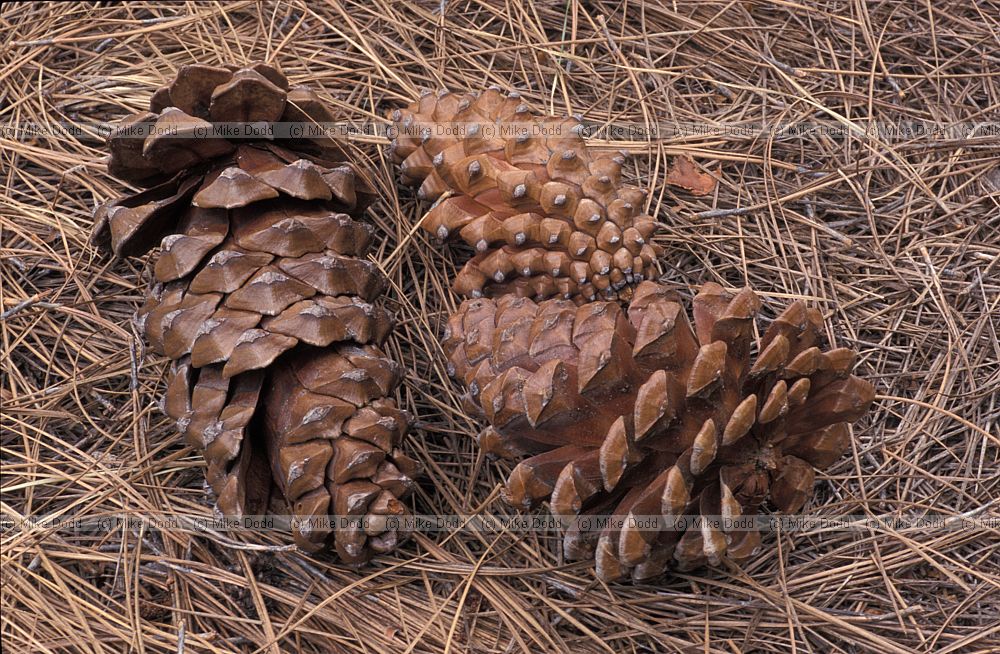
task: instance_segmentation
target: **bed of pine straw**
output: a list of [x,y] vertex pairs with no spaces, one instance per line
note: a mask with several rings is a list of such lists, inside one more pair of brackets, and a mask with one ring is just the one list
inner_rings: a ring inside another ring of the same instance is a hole
[[[281,533],[157,531],[139,527],[107,532],[9,526],[26,515],[211,515],[199,454],[184,446],[155,405],[164,383],[164,360],[145,355],[129,323],[150,274],[147,258],[112,263],[87,244],[92,208],[123,188],[105,173],[99,138],[16,138],[3,134],[2,336],[3,470],[2,635],[6,652],[662,652],[996,652],[1000,645],[1000,539],[996,531],[890,529],[766,535],[763,552],[745,567],[725,566],[639,585],[595,583],[588,563],[565,564],[554,533],[426,533],[360,570],[292,550]],[[295,3],[4,4],[0,18],[0,111],[4,123],[56,120],[92,123],[136,111],[181,64],[268,60],[298,81],[317,85],[346,118],[376,119],[427,89],[517,88],[536,109],[627,122],[737,122],[827,120],[864,127],[868,120],[996,121],[1000,112],[1000,10],[987,1],[915,2],[482,2],[471,0],[400,4],[371,0],[342,6]],[[1000,179],[998,139],[869,139],[859,130],[844,140],[812,135],[778,141],[736,135],[618,143],[634,154],[628,175],[650,189],[649,210],[664,223],[663,279],[690,288],[711,279],[732,287],[752,283],[772,307],[801,296],[824,310],[833,342],[861,350],[859,369],[879,390],[872,414],[856,426],[853,450],[822,476],[809,510],[820,515],[998,514],[1000,451]],[[511,515],[497,495],[510,464],[484,461],[473,442],[479,426],[461,409],[438,343],[444,316],[457,304],[447,285],[461,256],[413,230],[426,207],[397,183],[379,137],[355,139],[363,163],[373,169],[385,199],[370,212],[384,239],[373,255],[393,281],[400,325],[389,347],[410,372],[399,399],[419,420],[406,447],[427,469],[411,507],[418,513]],[[702,198],[662,183],[671,160],[684,152],[719,179],[715,191]]]

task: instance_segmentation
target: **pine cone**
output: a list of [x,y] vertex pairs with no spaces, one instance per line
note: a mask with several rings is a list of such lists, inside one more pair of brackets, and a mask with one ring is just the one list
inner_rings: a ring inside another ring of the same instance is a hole
[[284,499],[297,519],[324,518],[329,515],[367,517],[367,524],[331,531],[328,525],[304,522],[293,525],[296,543],[311,552],[332,543],[345,562],[360,562],[393,548],[404,534],[387,526],[387,517],[406,512],[400,499],[411,490],[417,464],[398,449],[411,419],[389,398],[401,379],[401,368],[378,347],[392,330],[393,315],[376,303],[388,284],[379,269],[365,257],[374,230],[357,219],[375,194],[332,140],[229,140],[211,133],[213,123],[329,122],[334,118],[313,92],[300,86],[289,90],[286,77],[270,66],[259,64],[240,69],[198,65],[182,67],[173,83],[154,94],[149,111],[129,118],[110,136],[110,172],[149,189],[108,202],[96,211],[94,239],[120,256],[140,255],[160,243],[153,284],[135,322],[153,350],[173,361],[163,407],[189,443],[205,452],[207,477],[221,513],[233,517],[265,513],[271,501]]
[[[796,301],[774,320],[756,345],[752,336],[759,299],[748,287],[732,296],[714,283],[706,284],[693,300],[693,326],[676,295],[652,281],[640,283],[626,312],[616,302],[597,302],[578,307],[565,300],[534,301],[513,297],[467,300],[449,320],[444,347],[453,373],[466,384],[468,406],[478,410],[491,425],[479,439],[486,453],[521,460],[508,479],[505,496],[514,505],[525,509],[547,499],[554,514],[565,519],[564,552],[568,558],[595,558],[598,577],[610,581],[630,572],[636,580],[658,575],[670,564],[684,570],[719,561],[723,555],[742,562],[761,542],[757,530],[724,532],[711,525],[682,529],[672,518],[691,515],[735,517],[754,512],[767,499],[782,512],[797,512],[811,493],[815,472],[837,460],[850,442],[849,424],[865,413],[874,398],[873,386],[851,374],[856,354],[847,348],[820,351],[822,321],[819,312]],[[658,516],[653,526],[636,520],[620,529],[612,522],[598,532],[573,516]]]
[[533,116],[515,93],[505,96],[494,88],[479,94],[427,94],[406,109],[391,112],[396,135],[390,150],[393,159],[401,168],[404,183],[420,184],[419,197],[439,200],[423,219],[423,228],[443,240],[455,234],[477,251],[453,282],[456,293],[470,297],[512,295],[541,299],[558,296],[579,302],[630,297],[632,286],[655,275],[656,248],[649,242],[658,224],[649,216],[641,213],[645,191],[621,183],[621,170],[626,158],[621,153],[599,154],[586,145],[580,120]]

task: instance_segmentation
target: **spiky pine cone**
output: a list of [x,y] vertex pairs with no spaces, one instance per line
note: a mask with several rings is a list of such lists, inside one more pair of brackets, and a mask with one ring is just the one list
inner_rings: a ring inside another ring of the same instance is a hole
[[[449,320],[444,347],[455,375],[466,384],[468,404],[479,409],[491,426],[479,438],[484,451],[501,457],[522,458],[506,483],[507,500],[524,509],[548,499],[553,514],[565,518],[564,552],[568,558],[595,557],[597,576],[608,581],[630,573],[637,580],[658,575],[670,564],[686,570],[727,556],[739,562],[747,558],[761,542],[757,530],[721,531],[711,524],[682,529],[676,517],[701,515],[733,518],[756,512],[766,499],[783,512],[797,512],[811,493],[815,472],[838,459],[849,443],[849,424],[865,413],[874,397],[873,386],[851,374],[856,354],[847,348],[820,351],[822,321],[819,312],[797,300],[773,321],[756,344],[752,335],[759,299],[748,287],[732,296],[714,283],[706,284],[693,300],[693,326],[677,296],[652,281],[640,283],[626,312],[615,302],[596,302],[578,307],[565,300],[534,301],[513,297],[467,300]],[[600,532],[574,516],[616,515],[624,528],[610,520]],[[656,522],[628,520],[628,516],[656,516]]]
[[[210,134],[213,123],[329,122],[334,117],[310,89],[289,87],[285,76],[270,66],[257,64],[242,69],[197,65],[182,67],[171,84],[154,94],[149,111],[127,119],[110,137],[110,172],[149,189],[108,202],[97,210],[94,239],[120,256],[139,255],[161,244],[146,302],[137,313],[136,324],[154,351],[173,361],[163,407],[189,443],[205,452],[207,476],[221,514],[236,516],[265,513],[271,502],[283,498],[300,522],[293,525],[296,543],[312,552],[332,543],[345,562],[360,562],[393,548],[405,534],[387,526],[387,517],[405,513],[401,498],[411,490],[417,465],[398,449],[411,419],[389,398],[401,379],[401,368],[379,348],[393,326],[393,315],[376,303],[388,284],[377,266],[364,258],[374,231],[358,219],[375,194],[332,140],[231,140]],[[366,523],[335,530],[306,520],[330,515],[368,517]]]
[[562,297],[579,302],[629,297],[635,284],[655,276],[657,251],[650,241],[657,223],[642,211],[646,192],[622,183],[621,170],[626,158],[620,153],[599,153],[586,145],[580,120],[534,116],[515,93],[506,96],[492,88],[479,94],[428,93],[405,109],[391,112],[396,134],[390,150],[395,163],[400,164],[404,183],[420,184],[419,195],[426,199],[440,199],[423,219],[423,228],[443,240],[454,234],[478,251],[454,280],[454,291],[469,297],[513,295],[537,298]]

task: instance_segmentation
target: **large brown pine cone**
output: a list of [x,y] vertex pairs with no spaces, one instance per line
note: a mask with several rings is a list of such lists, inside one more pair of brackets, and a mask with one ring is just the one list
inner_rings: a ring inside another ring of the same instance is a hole
[[[297,544],[311,552],[332,544],[344,560],[357,563],[393,548],[405,534],[387,526],[387,517],[405,513],[401,498],[411,490],[417,465],[398,449],[411,419],[390,397],[401,379],[401,368],[379,348],[393,326],[393,315],[377,303],[387,283],[377,266],[365,258],[374,231],[358,220],[374,192],[332,141],[312,140],[231,140],[210,134],[212,123],[330,122],[333,117],[310,89],[289,87],[285,76],[270,66],[257,64],[240,69],[198,65],[182,67],[173,83],[154,94],[149,111],[127,119],[110,137],[111,173],[150,189],[108,202],[96,211],[94,239],[120,256],[139,255],[160,243],[152,287],[135,321],[153,350],[174,361],[163,405],[189,443],[205,452],[207,476],[221,514],[234,517],[261,513],[282,497],[301,522],[293,527]],[[306,521],[331,515],[367,517],[366,522],[331,532],[330,525]]]
[[439,200],[423,219],[423,228],[443,240],[455,234],[478,251],[454,280],[455,292],[469,297],[513,295],[537,298],[562,297],[579,302],[629,297],[635,284],[655,276],[656,249],[650,241],[657,223],[642,212],[645,191],[621,183],[621,170],[625,160],[621,153],[598,153],[586,145],[580,120],[534,116],[516,94],[506,96],[495,89],[473,94],[429,93],[405,109],[391,112],[396,134],[390,151],[394,162],[400,164],[404,183],[419,184],[420,197]]
[[[746,559],[761,542],[757,530],[721,530],[709,523],[682,529],[675,518],[700,515],[733,518],[757,511],[767,499],[782,512],[798,512],[812,491],[815,473],[838,459],[850,442],[849,424],[865,413],[874,397],[873,386],[851,374],[856,354],[847,348],[821,351],[821,314],[794,301],[754,342],[754,319],[760,303],[749,287],[732,295],[714,283],[706,284],[693,300],[693,325],[676,295],[652,281],[640,283],[626,312],[615,302],[597,302],[579,306],[564,300],[533,301],[512,296],[467,300],[449,320],[444,347],[454,373],[468,388],[467,402],[491,424],[479,439],[487,453],[521,460],[507,481],[507,500],[523,509],[547,499],[554,514],[562,517],[615,515],[626,524],[620,529],[613,520],[601,531],[585,520],[566,520],[564,550],[567,558],[595,558],[597,575],[607,581],[629,573],[638,580],[658,575],[669,565],[689,569],[727,556],[736,562]],[[630,516],[657,516],[654,525],[626,519]]]

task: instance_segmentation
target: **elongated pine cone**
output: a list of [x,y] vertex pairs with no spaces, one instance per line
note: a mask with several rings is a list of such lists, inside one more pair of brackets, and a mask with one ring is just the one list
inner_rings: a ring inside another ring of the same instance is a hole
[[[318,97],[306,87],[289,88],[286,78],[271,66],[257,64],[242,69],[197,65],[182,67],[173,82],[153,95],[150,110],[127,119],[110,137],[110,172],[149,189],[108,202],[96,211],[94,240],[121,256],[142,254],[160,243],[153,284],[135,322],[153,350],[173,361],[163,407],[189,443],[205,452],[208,479],[222,514],[233,517],[263,513],[282,497],[298,520],[293,526],[296,544],[312,552],[331,544],[345,561],[356,563],[393,548],[405,534],[387,526],[388,517],[406,513],[400,499],[411,490],[417,465],[398,449],[411,420],[390,397],[401,379],[401,368],[379,348],[393,327],[394,316],[377,302],[388,284],[377,266],[365,258],[374,230],[358,220],[375,194],[333,141],[228,139],[211,130],[221,123],[255,124],[326,122],[334,119]],[[334,530],[329,515],[367,517],[367,522]]]
[[407,108],[391,112],[395,133],[390,155],[401,167],[403,182],[419,186],[419,197],[438,201],[423,219],[423,228],[442,240],[455,234],[478,252],[454,279],[454,291],[468,297],[513,295],[536,298],[560,297],[582,302],[600,299],[629,299],[633,286],[656,275],[657,248],[650,241],[658,223],[642,212],[646,191],[622,183],[621,172],[625,159],[622,153],[598,153],[583,139],[583,124],[575,118],[538,117],[513,93],[506,96],[494,88],[478,94],[428,93]]
[[[669,564],[684,570],[719,561],[722,556],[745,561],[761,542],[757,529],[723,531],[710,522],[688,528],[676,520],[682,516],[719,516],[731,520],[757,511],[767,499],[782,512],[797,512],[811,494],[815,473],[837,460],[850,442],[849,424],[867,412],[875,394],[872,385],[851,374],[857,354],[846,348],[821,351],[821,315],[797,300],[770,324],[759,342],[754,342],[754,320],[760,301],[748,287],[732,296],[714,283],[706,284],[693,300],[693,325],[675,293],[649,280],[638,285],[627,311],[616,302],[596,302],[580,306],[565,300],[534,301],[512,296],[466,300],[449,320],[444,347],[454,374],[467,385],[467,402],[490,423],[479,439],[487,453],[521,460],[507,480],[507,501],[524,509],[548,499],[552,513],[565,519],[564,552],[567,558],[595,558],[597,575],[607,581],[630,574],[637,580],[659,575]],[[572,517],[617,515],[601,529],[598,522]]]

